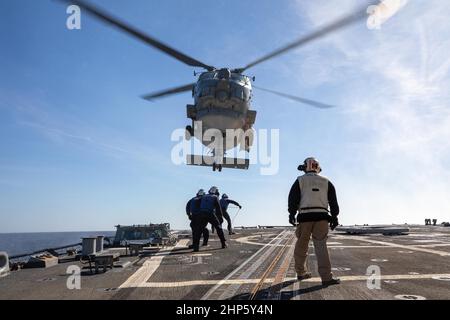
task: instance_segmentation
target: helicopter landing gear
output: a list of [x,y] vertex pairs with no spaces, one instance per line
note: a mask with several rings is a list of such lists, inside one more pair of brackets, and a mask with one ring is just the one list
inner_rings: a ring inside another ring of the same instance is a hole
[[220,163],[219,165],[215,163],[213,163],[212,168],[213,166],[213,171],[217,171],[216,170],[220,172],[222,171],[222,166]]
[[194,134],[192,126],[188,125],[187,127],[186,125],[185,132],[185,138],[186,140],[190,140]]

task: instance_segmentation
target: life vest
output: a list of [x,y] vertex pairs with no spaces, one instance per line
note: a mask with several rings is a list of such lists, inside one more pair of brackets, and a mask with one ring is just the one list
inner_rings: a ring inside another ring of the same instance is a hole
[[195,197],[191,199],[190,204],[190,213],[193,215],[199,214],[200,212],[200,205],[201,199],[202,197],[198,196],[200,197]]
[[214,212],[216,205],[217,200],[217,196],[210,194],[206,194],[208,195],[204,195],[201,199],[200,206],[200,211],[203,212],[210,213],[214,213]]
[[227,209],[229,205],[229,201],[226,199],[220,199],[220,205],[222,209],[222,211],[227,211]]
[[298,177],[298,181],[300,189],[301,195],[299,210],[299,214],[306,213],[311,213],[316,212],[320,213],[324,212],[328,212],[328,190],[329,180],[326,178],[315,173],[307,173],[304,175]]

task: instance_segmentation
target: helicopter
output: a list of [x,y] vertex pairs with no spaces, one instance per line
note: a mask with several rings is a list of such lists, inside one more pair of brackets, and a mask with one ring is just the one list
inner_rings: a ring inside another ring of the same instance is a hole
[[[185,127],[185,138],[189,141],[193,136],[211,151],[212,156],[187,155],[186,163],[190,165],[211,166],[214,171],[220,171],[225,168],[249,169],[249,159],[225,158],[226,151],[239,146],[241,150],[249,152],[253,142],[253,133],[252,128],[255,122],[257,112],[251,109],[251,105],[254,88],[264,91],[317,108],[327,109],[335,106],[265,88],[253,86],[254,78],[243,73],[249,69],[271,59],[349,26],[367,17],[367,4],[354,12],[345,16],[262,57],[240,68],[216,67],[206,64],[175,49],[141,31],[92,4],[82,0],[59,0],[64,2],[77,5],[94,17],[139,40],[151,46],[189,66],[206,70],[200,73],[193,72],[195,77],[199,74],[196,82],[152,93],[142,96],[146,100],[152,100],[175,94],[191,91],[195,103],[186,105],[187,118],[191,120],[191,124]],[[220,133],[212,138],[206,134],[210,129]],[[197,130],[201,134],[196,134]]]

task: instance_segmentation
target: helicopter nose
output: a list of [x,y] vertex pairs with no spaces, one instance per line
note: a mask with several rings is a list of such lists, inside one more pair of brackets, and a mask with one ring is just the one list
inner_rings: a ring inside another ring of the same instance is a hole
[[217,92],[216,96],[219,101],[224,102],[228,97],[228,93],[225,91],[221,91]]

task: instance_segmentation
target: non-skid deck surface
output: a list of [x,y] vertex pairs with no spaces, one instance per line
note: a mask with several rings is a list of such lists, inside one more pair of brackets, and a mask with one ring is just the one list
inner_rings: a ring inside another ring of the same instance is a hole
[[296,281],[293,260],[293,245],[296,241],[293,228],[282,228],[238,230],[229,240],[229,248],[220,250],[220,243],[214,235],[208,246],[195,253],[188,249],[188,239],[181,239],[176,246],[157,250],[150,250],[140,257],[120,258],[132,262],[127,268],[116,268],[103,274],[91,275],[83,270],[80,290],[67,289],[68,267],[79,263],[69,262],[47,269],[31,269],[14,272],[0,280],[0,299],[212,299],[287,299],[300,300],[323,299],[450,299],[450,228],[427,226],[411,226],[410,235],[394,236],[373,235],[365,236],[352,236],[341,233],[331,233],[328,243],[334,274],[343,280],[340,285],[323,288],[317,273],[317,265],[312,244],[309,251],[308,264],[314,278],[300,282]]

